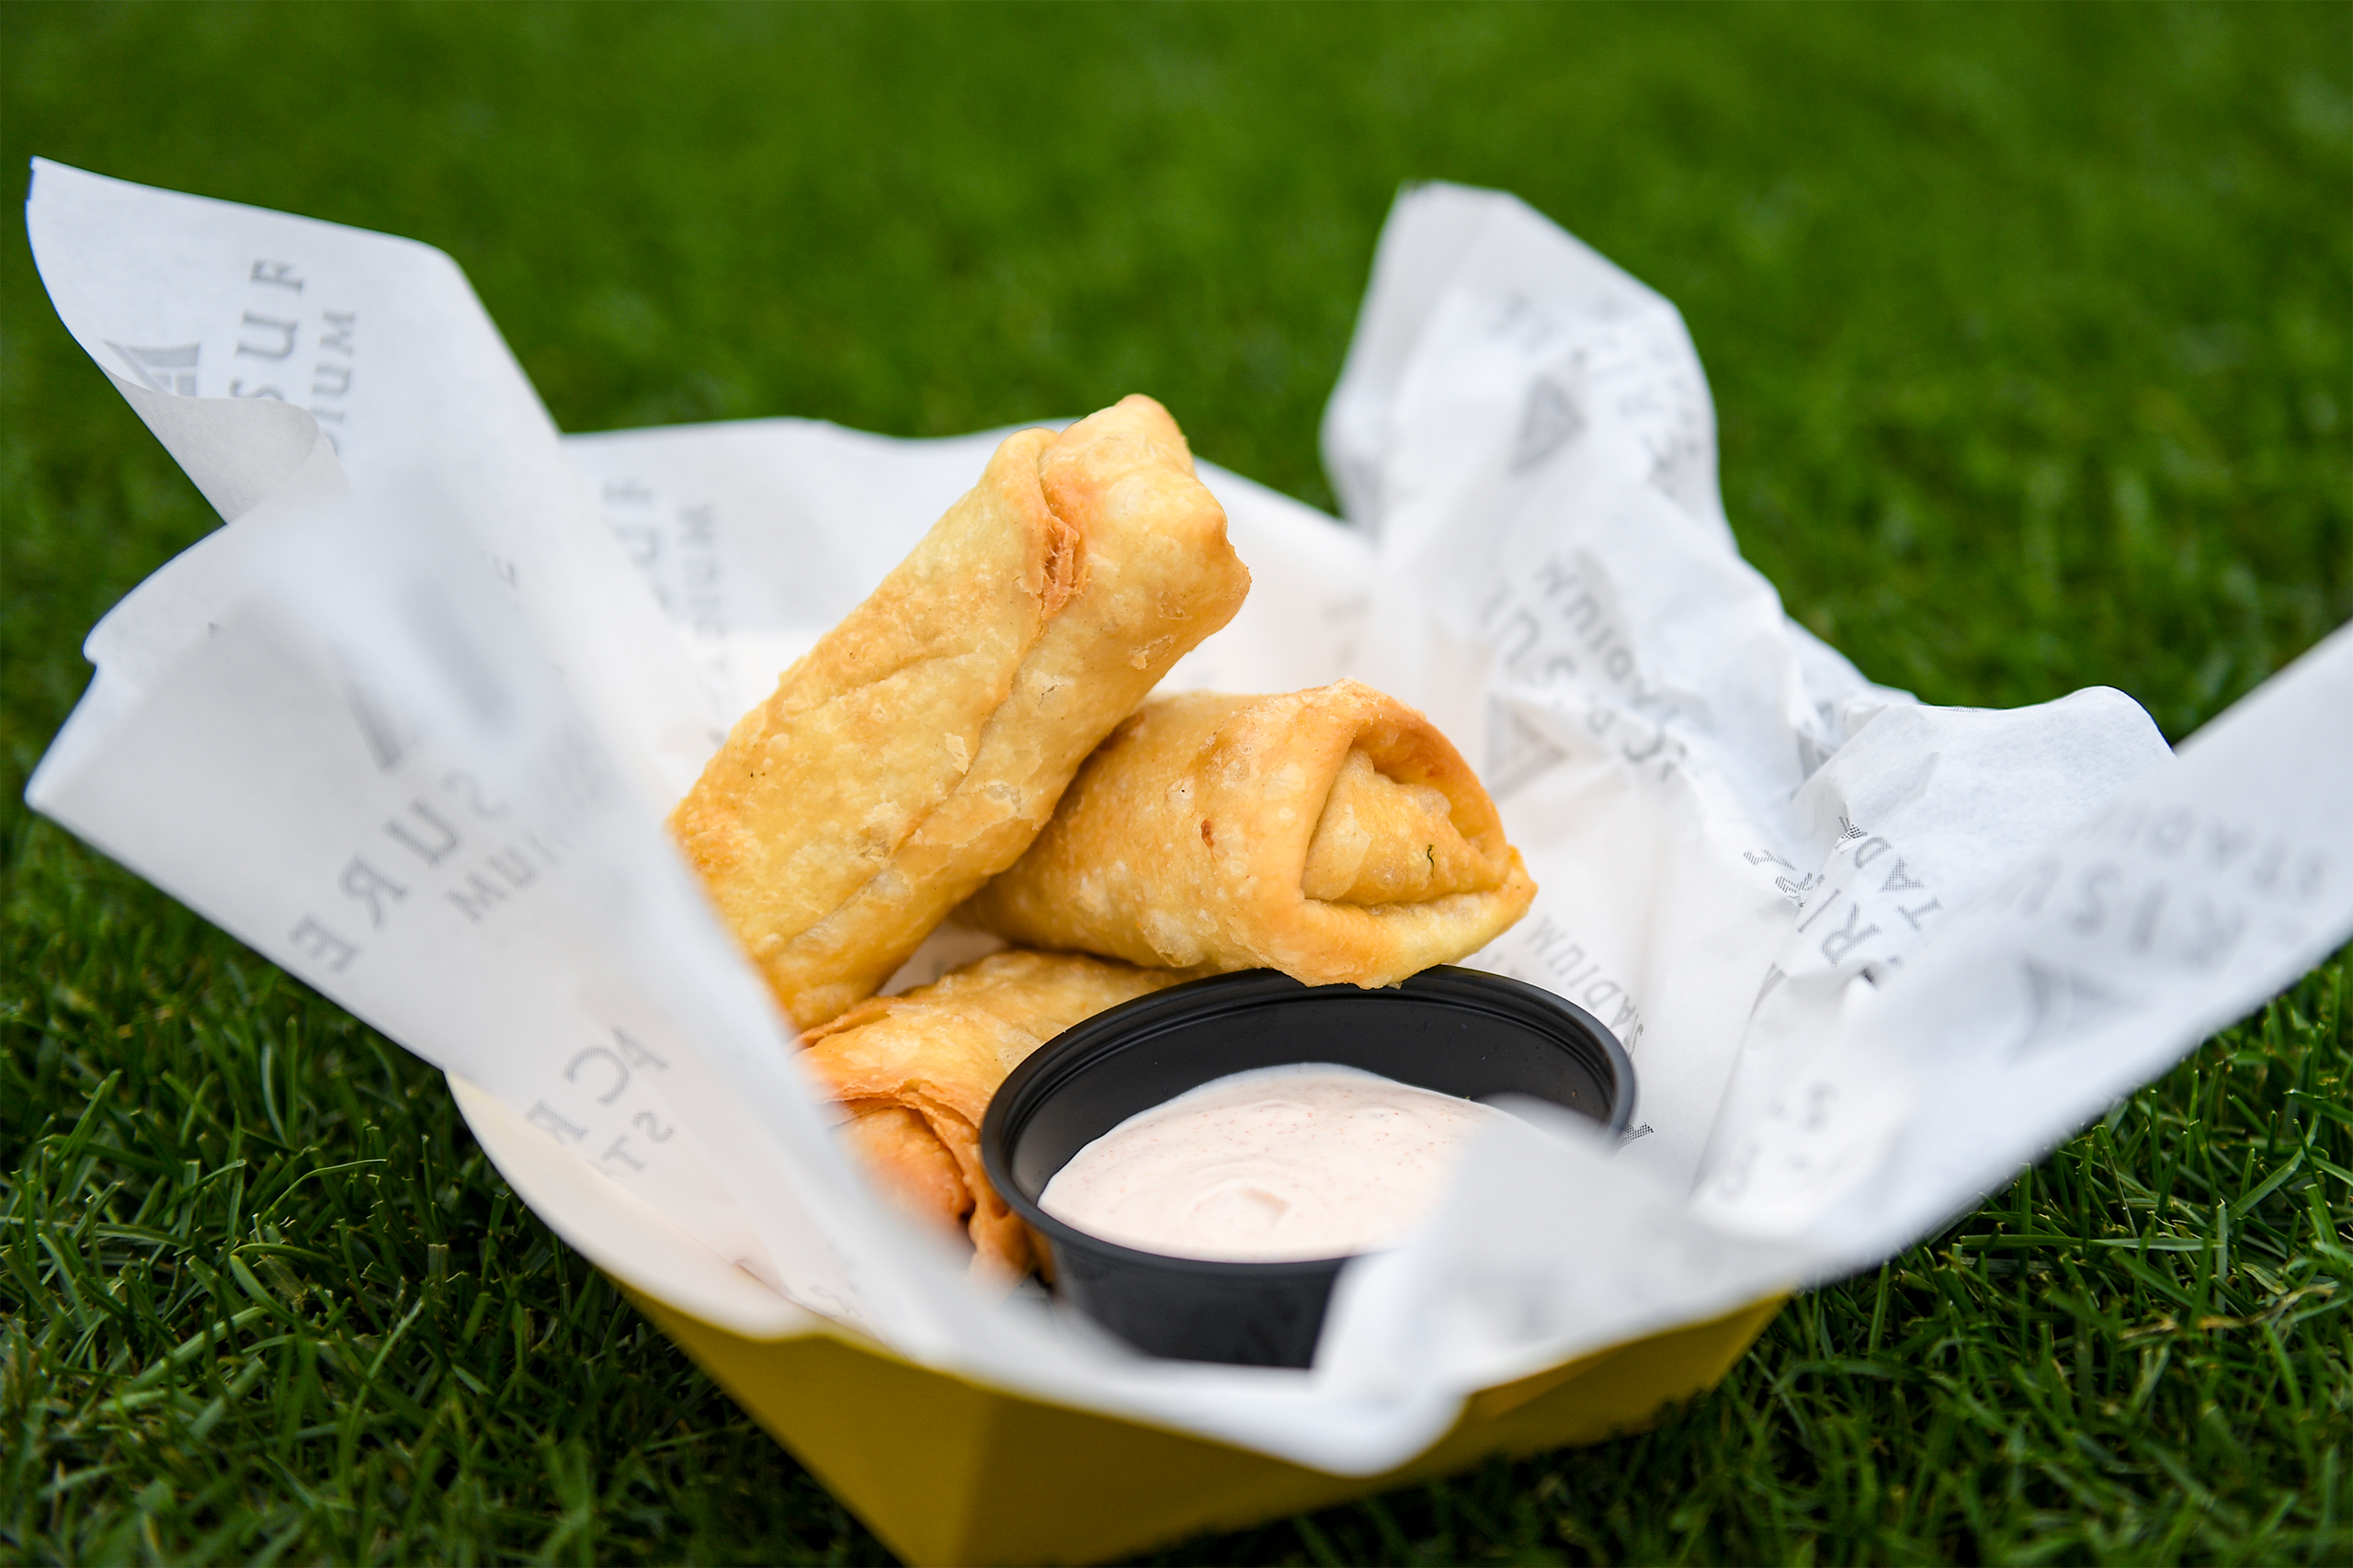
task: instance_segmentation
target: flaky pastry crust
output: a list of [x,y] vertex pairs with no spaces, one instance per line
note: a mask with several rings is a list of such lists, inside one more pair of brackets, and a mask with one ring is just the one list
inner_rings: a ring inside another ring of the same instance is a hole
[[941,1226],[963,1229],[975,1246],[975,1273],[1010,1279],[1050,1263],[1044,1248],[990,1186],[981,1163],[978,1132],[990,1099],[1014,1068],[1046,1041],[1099,1011],[1197,976],[1189,971],[1142,968],[1075,955],[1017,950],[989,956],[904,995],[867,1000],[810,1034],[801,1060],[834,1100],[850,1150],[901,1206]]
[[1117,729],[1080,772],[1049,826],[1020,859],[966,904],[959,919],[1021,945],[1098,953],[1142,965],[1279,970],[1307,983],[1392,984],[1426,968],[1467,957],[1524,915],[1537,890],[1518,852],[1506,843],[1495,806],[1459,753],[1419,711],[1355,681],[1342,683],[1265,699],[1192,693],[1150,702]]
[[949,910],[1019,856],[1041,828],[1081,761],[1180,656],[1231,619],[1248,589],[1248,574],[1227,542],[1223,511],[1197,479],[1182,433],[1157,402],[1133,395],[1060,434],[1032,429],[1006,438],[980,479],[872,595],[783,675],[774,694],[740,721],[670,820],[673,832],[728,924],[799,1028],[818,1026],[874,993]]

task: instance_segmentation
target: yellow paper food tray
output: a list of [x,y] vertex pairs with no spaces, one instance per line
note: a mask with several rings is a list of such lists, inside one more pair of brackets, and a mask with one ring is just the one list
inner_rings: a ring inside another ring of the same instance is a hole
[[793,1306],[676,1231],[653,1210],[577,1161],[481,1089],[452,1076],[456,1100],[486,1153],[531,1210],[597,1267],[895,1552],[913,1563],[1086,1562],[1207,1530],[1238,1528],[1468,1467],[1492,1454],[1521,1454],[1597,1440],[1646,1426],[1663,1407],[1715,1385],[1780,1309],[1778,1296],[1714,1319],[1595,1352],[1473,1395],[1450,1432],[1405,1464],[1375,1477],[1334,1475],[1216,1441],[996,1390],[914,1364],[870,1339]]

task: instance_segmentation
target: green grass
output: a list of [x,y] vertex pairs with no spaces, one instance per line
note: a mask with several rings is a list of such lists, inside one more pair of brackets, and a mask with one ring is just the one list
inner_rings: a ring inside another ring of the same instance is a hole
[[[792,413],[900,433],[949,433],[1156,392],[1210,457],[1326,506],[1313,440],[1386,204],[1401,179],[1442,176],[1515,189],[1678,301],[1713,380],[1733,524],[1795,612],[1881,678],[1937,701],[2005,705],[2116,684],[2179,738],[2353,612],[2353,7],[1023,9],[43,6],[0,7],[0,168],[39,153],[128,177],[415,235],[455,254],[567,429]],[[14,224],[0,227],[0,1560],[870,1560],[881,1548],[506,1192],[429,1071],[151,889],[21,810],[21,782],[88,676],[77,643],[102,610],[214,519],[53,319]],[[1182,1561],[2341,1561],[2353,1555],[2353,1035],[2343,954],[1938,1239],[1790,1308],[1731,1379],[1651,1433],[1173,1550]]]

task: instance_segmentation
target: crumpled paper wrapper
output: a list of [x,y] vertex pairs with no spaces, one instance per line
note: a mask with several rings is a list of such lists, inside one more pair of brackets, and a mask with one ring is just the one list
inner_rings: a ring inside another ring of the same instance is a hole
[[[1424,708],[1479,766],[1543,891],[1529,918],[1472,962],[1560,992],[1621,1036],[1642,1079],[1633,1131],[1613,1150],[1566,1120],[1506,1131],[1474,1149],[1438,1214],[1403,1246],[1346,1270],[1314,1370],[1305,1373],[1153,1362],[1029,1296],[985,1300],[946,1248],[895,1219],[842,1162],[791,1060],[789,1028],[711,915],[658,825],[724,729],[969,486],[999,435],[906,442],[798,419],[563,437],[452,262],[415,243],[38,165],[27,216],[40,272],[66,324],[227,520],[111,611],[86,643],[98,675],[30,783],[32,805],[146,876],[569,1153],[560,1230],[608,1267],[662,1277],[642,1237],[688,1248],[927,1365],[1013,1392],[1194,1432],[1337,1473],[1377,1473],[1427,1447],[1475,1388],[1884,1258],[1940,1224],[2320,959],[2353,928],[2353,632],[2341,631],[2173,754],[2136,704],[2106,688],[2015,711],[1933,709],[1874,684],[1784,615],[1772,586],[1739,558],[1716,488],[1712,412],[1699,359],[1672,305],[1508,196],[1434,185],[1400,198],[1323,436],[1349,527],[1205,462],[1256,586],[1237,620],[1177,666],[1165,687],[1279,691],[1353,675]],[[901,984],[954,960],[952,936],[916,957]]]

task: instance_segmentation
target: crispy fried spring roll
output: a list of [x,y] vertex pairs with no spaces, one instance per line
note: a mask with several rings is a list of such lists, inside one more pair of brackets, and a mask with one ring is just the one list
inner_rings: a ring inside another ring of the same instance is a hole
[[1049,826],[1021,859],[968,903],[959,918],[1021,945],[1090,951],[1145,965],[1274,968],[1308,983],[1392,984],[1425,968],[1467,957],[1524,915],[1537,891],[1517,851],[1506,843],[1495,807],[1459,753],[1417,710],[1357,682],[1343,683],[1266,699],[1193,693],[1150,702],[1119,728],[1081,770]]
[[1233,617],[1249,580],[1227,540],[1223,511],[1196,478],[1183,435],[1158,403],[1134,395],[1063,432],[1022,431],[1002,444],[975,488],[954,506],[871,596],[783,676],[774,695],[742,719],[671,819],[673,831],[728,922],[798,1027],[819,1025],[875,992],[949,909],[1017,858],[1042,826],[1080,762],[1179,657]]
[[991,955],[904,995],[869,999],[809,1035],[801,1060],[840,1104],[841,1134],[854,1154],[902,1207],[943,1226],[965,1231],[975,1246],[975,1272],[1013,1278],[1047,1263],[1047,1255],[989,1185],[981,1164],[977,1134],[989,1101],[1009,1073],[1041,1044],[1086,1017],[1125,1001],[1197,976],[1188,971],[1138,968],[1079,956],[1017,951]]

